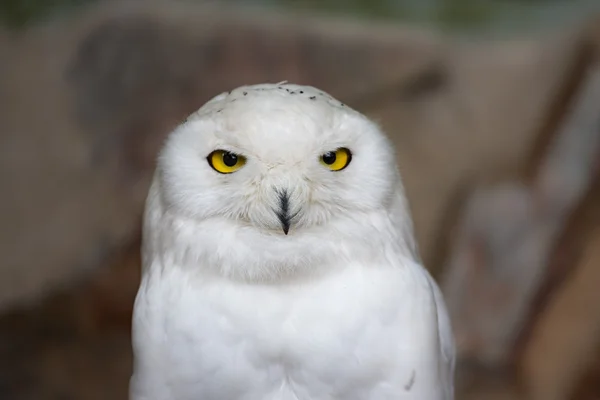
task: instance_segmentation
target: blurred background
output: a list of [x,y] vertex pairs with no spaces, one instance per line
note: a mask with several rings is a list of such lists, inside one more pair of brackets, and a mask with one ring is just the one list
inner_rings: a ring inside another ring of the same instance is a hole
[[457,399],[588,400],[600,398],[600,2],[596,0],[310,0],[199,1],[1,0],[0,15],[0,400],[126,399],[131,366],[130,331],[131,310],[139,279],[140,219],[157,152],[167,133],[212,96],[240,85],[284,80],[317,86],[378,121],[393,139],[410,201],[422,257],[444,292],[452,317],[458,346]]

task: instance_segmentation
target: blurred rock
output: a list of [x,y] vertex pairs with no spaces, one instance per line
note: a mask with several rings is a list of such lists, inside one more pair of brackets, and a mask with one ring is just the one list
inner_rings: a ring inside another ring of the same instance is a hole
[[412,208],[418,240],[426,265],[437,274],[443,266],[452,224],[467,191],[472,189],[476,182],[496,180],[500,177],[514,175],[526,167],[540,134],[540,128],[546,121],[557,96],[579,63],[581,35],[568,30],[548,36],[500,41],[469,42],[453,41],[445,46],[443,53],[443,85],[411,97],[403,97],[381,104],[371,113],[392,136],[397,149],[399,162]]
[[[599,392],[598,381],[582,382],[582,377],[586,377],[591,369],[600,358],[600,312],[596,306],[600,301],[598,286],[600,279],[600,230],[596,230],[585,240],[581,254],[573,258],[574,262],[569,266],[572,270],[562,286],[550,299],[533,331],[521,368],[529,399],[536,400],[549,400],[582,399],[573,395],[577,389],[593,394],[596,399]],[[600,214],[596,211],[595,220],[596,226],[600,226]],[[596,368],[592,376],[597,378],[600,370]],[[590,386],[596,389],[593,393],[589,391]],[[577,386],[583,383],[585,387]]]
[[41,304],[25,309],[15,309],[0,319],[0,399],[15,400],[34,400],[75,399],[86,400],[127,399],[127,389],[132,366],[130,334],[131,308],[135,296],[140,273],[139,242],[134,242],[128,249],[116,255],[97,273],[92,281],[51,295]]
[[[551,253],[544,282],[534,305],[538,310],[529,317],[530,328],[524,337],[519,368],[531,399],[594,399],[600,392],[598,382],[600,359],[600,310],[594,306],[600,302],[600,293],[597,289],[600,278],[600,197],[600,132],[598,82],[600,75],[600,58],[595,58],[596,63],[590,72],[589,87],[593,93],[594,75],[596,80],[596,97],[586,102],[586,106],[574,107],[572,128],[589,137],[576,140],[576,131],[571,135],[570,142],[560,146],[563,154],[578,153],[578,158],[571,157],[572,162],[560,171],[556,171],[553,179],[545,179],[547,190],[561,188],[556,183],[561,180],[568,180],[570,189],[578,189],[585,194],[566,222],[560,237]],[[565,200],[575,192],[562,190],[554,199]],[[595,125],[586,125],[595,119]],[[591,179],[589,186],[584,184]]]
[[442,287],[455,325],[459,353],[471,356],[489,365],[501,365],[507,363],[519,334],[525,324],[537,292],[541,288],[554,247],[570,216],[584,199],[592,184],[596,173],[594,166],[600,153],[600,114],[597,106],[600,102],[600,70],[592,69],[584,79],[585,83],[563,125],[551,143],[537,173],[531,182],[510,182],[477,189],[467,201],[444,273]]

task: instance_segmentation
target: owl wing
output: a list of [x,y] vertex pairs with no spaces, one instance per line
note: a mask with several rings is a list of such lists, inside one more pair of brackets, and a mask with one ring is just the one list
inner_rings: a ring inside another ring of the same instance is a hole
[[447,388],[445,400],[453,400],[454,396],[454,376],[456,353],[454,338],[450,319],[442,293],[432,276],[425,269],[431,289],[433,293],[437,316],[438,330],[438,335],[441,355],[440,362],[440,371],[444,386]]

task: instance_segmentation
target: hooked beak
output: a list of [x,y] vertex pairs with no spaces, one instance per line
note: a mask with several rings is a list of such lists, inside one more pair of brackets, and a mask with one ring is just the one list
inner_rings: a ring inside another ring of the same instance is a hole
[[286,236],[289,231],[290,226],[292,217],[289,210],[289,193],[285,190],[279,192],[279,208],[276,213],[279,220],[282,226],[283,231]]

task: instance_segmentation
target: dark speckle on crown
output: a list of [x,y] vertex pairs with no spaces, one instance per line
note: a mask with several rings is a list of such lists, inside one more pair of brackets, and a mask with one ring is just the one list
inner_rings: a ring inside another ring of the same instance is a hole
[[352,111],[352,109],[328,94],[314,87],[291,84],[287,82],[280,82],[273,84],[261,84],[246,86],[242,86],[216,96],[189,117],[188,120],[196,118],[202,115],[208,115],[212,113],[217,113],[226,112],[227,104],[231,104],[239,100],[244,103],[253,99],[253,96],[261,97],[271,95],[275,96],[290,95],[295,99],[301,100],[305,99],[316,104],[326,104],[331,107],[342,110],[346,112]]

